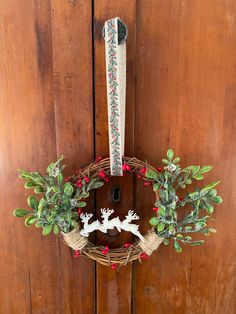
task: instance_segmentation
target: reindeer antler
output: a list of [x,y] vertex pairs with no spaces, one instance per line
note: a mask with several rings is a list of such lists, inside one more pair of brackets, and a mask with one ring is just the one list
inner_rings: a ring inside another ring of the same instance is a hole
[[102,217],[105,218],[103,217],[108,217],[115,211],[112,209],[106,208],[108,209],[104,208],[102,210],[101,208]]
[[127,219],[129,217],[133,219],[131,220],[135,220],[139,219],[139,217],[133,210],[129,210],[128,213]]
[[80,217],[83,223],[84,222],[88,222],[89,220],[93,215],[92,213],[86,213],[84,214],[83,212],[81,215],[80,213]]

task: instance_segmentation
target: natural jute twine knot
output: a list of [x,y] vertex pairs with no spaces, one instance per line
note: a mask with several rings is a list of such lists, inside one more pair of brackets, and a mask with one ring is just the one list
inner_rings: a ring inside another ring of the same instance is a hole
[[72,248],[73,250],[77,250],[81,251],[87,244],[88,242],[88,238],[81,236],[80,231],[79,224],[77,227],[70,232],[68,233],[67,234],[62,232],[64,239],[68,246]]
[[158,237],[155,232],[154,229],[151,229],[144,237],[144,241],[139,241],[138,245],[139,245],[144,252],[149,256],[157,249],[164,240],[164,238]]

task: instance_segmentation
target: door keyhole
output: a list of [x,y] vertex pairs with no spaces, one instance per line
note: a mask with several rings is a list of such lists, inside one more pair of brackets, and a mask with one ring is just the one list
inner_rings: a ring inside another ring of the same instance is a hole
[[114,186],[112,190],[112,200],[115,202],[119,202],[120,200],[120,188],[116,186]]

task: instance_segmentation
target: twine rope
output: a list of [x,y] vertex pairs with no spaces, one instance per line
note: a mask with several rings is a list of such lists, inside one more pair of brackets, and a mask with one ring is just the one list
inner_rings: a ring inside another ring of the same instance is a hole
[[77,250],[82,251],[82,249],[86,246],[88,242],[88,238],[81,236],[80,232],[79,224],[77,227],[67,234],[62,232],[64,239],[68,246],[72,248],[73,250]]
[[144,241],[139,241],[138,245],[139,245],[144,252],[149,256],[157,249],[164,240],[164,238],[162,238],[158,237],[153,229],[152,228],[144,237]]

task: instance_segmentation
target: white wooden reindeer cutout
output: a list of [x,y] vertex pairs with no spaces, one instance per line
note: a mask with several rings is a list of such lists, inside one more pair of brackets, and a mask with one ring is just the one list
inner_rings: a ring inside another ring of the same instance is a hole
[[87,237],[90,235],[88,234],[94,231],[99,229],[100,225],[101,225],[99,221],[97,220],[90,224],[88,224],[88,222],[93,215],[92,213],[87,213],[83,214],[83,212],[80,216],[81,220],[84,224],[83,228],[80,232],[81,235]]
[[131,224],[129,223],[133,220],[138,220],[139,218],[139,217],[133,210],[129,210],[125,220],[121,221],[120,224],[120,228],[126,231],[129,231],[140,238],[140,240],[144,241],[144,237],[140,234],[140,232],[138,231],[139,227],[140,226],[132,223]]
[[88,222],[93,215],[94,214],[81,214],[80,217],[83,223],[84,223],[83,228],[79,233],[83,236],[88,237],[90,233],[96,230],[98,230],[104,233],[107,233],[107,230],[117,228],[118,231],[121,232],[121,230],[129,231],[130,232],[137,236],[143,242],[144,238],[138,230],[140,226],[133,223],[129,223],[133,220],[135,220],[139,219],[139,216],[131,210],[128,211],[128,215],[126,217],[123,221],[120,221],[120,219],[118,216],[110,220],[109,221],[109,216],[115,211],[112,209],[108,209],[102,208],[101,211],[103,220],[101,224],[98,220],[97,220],[90,224]]

